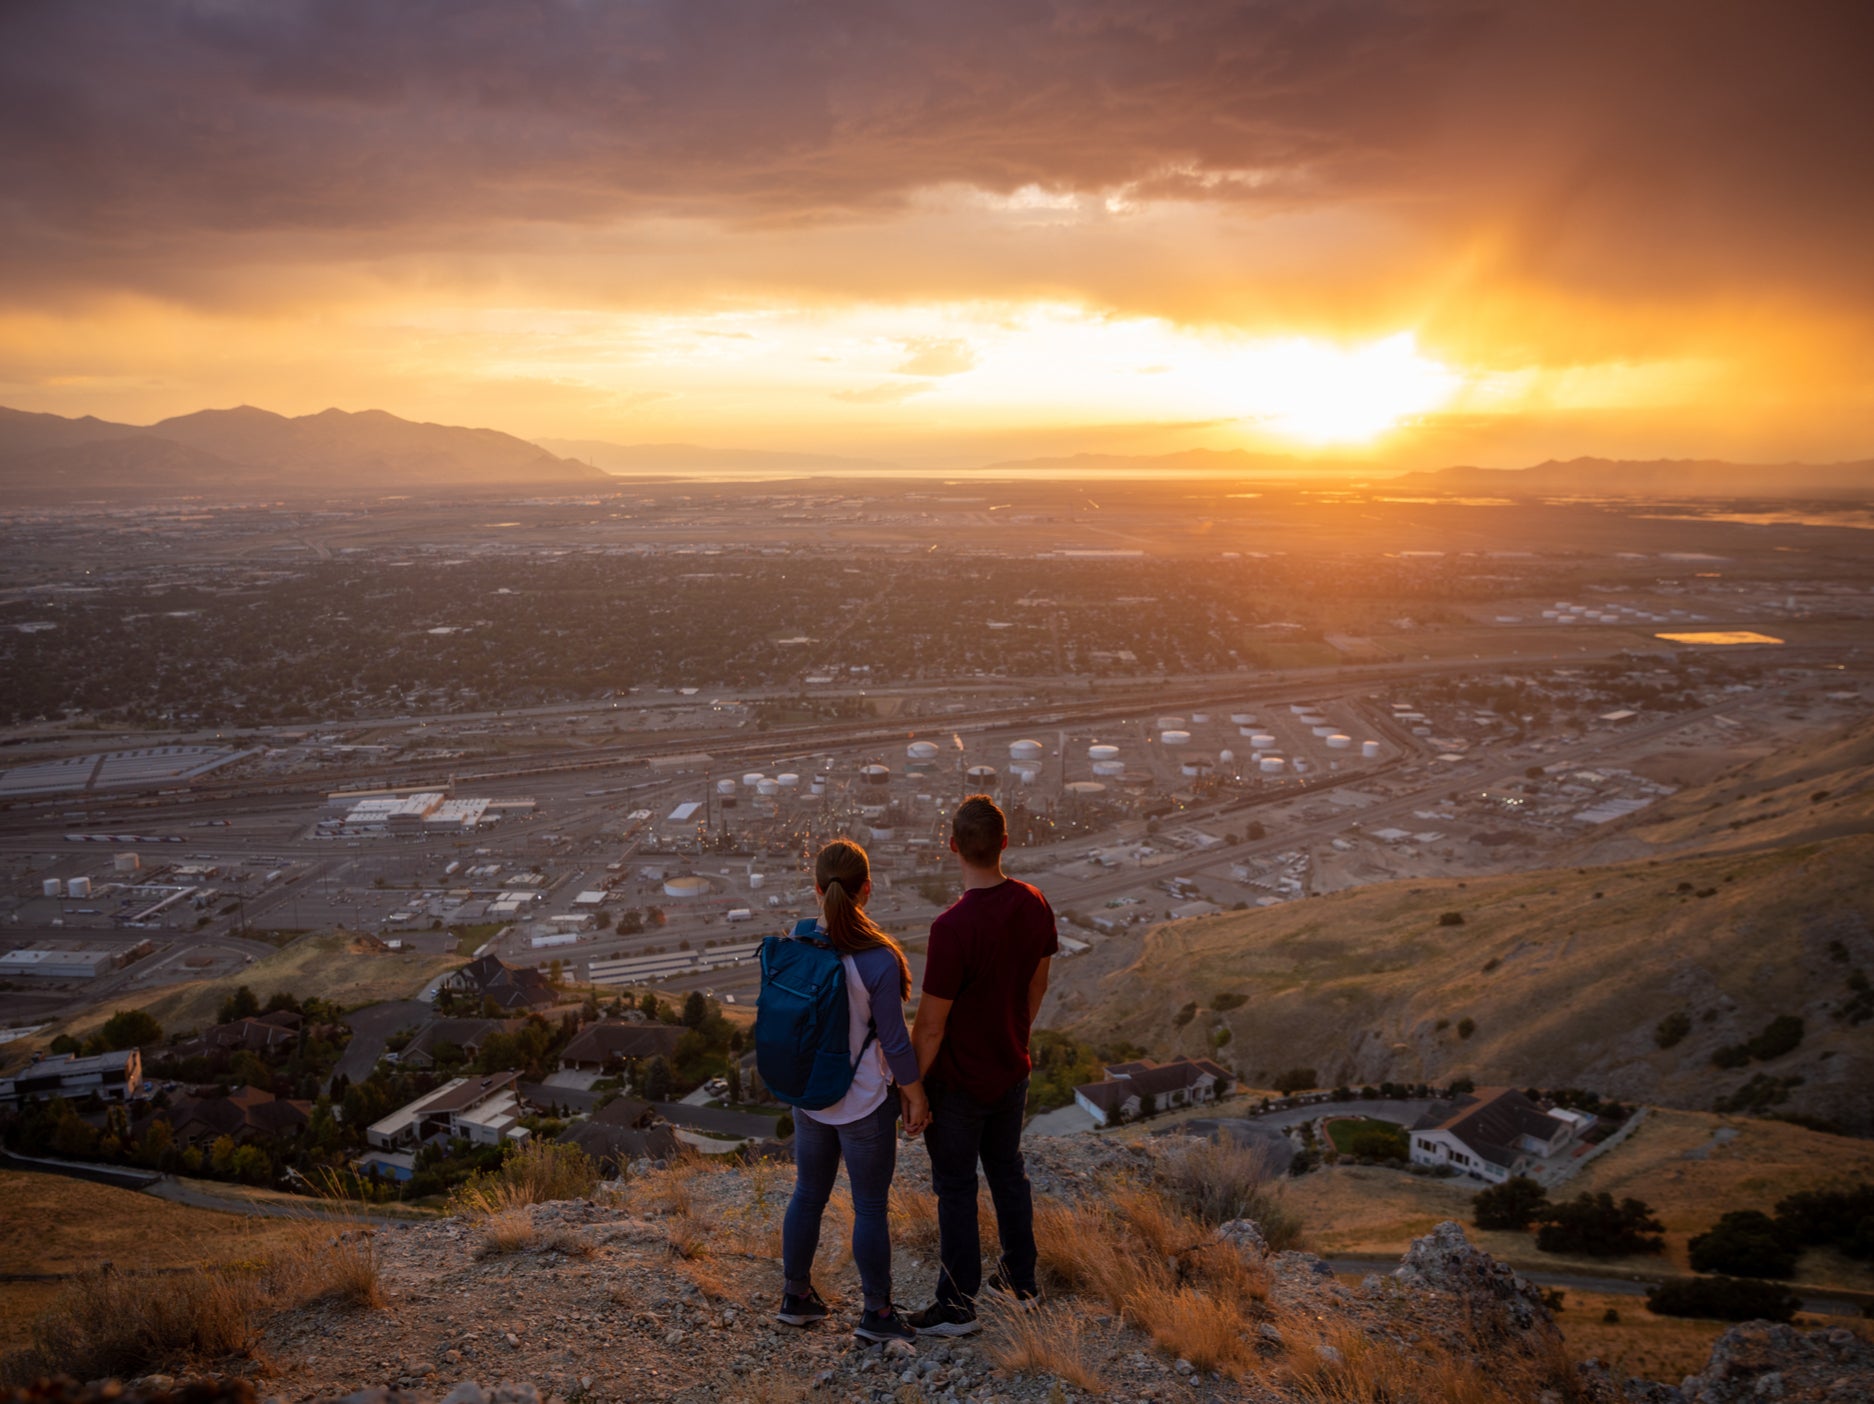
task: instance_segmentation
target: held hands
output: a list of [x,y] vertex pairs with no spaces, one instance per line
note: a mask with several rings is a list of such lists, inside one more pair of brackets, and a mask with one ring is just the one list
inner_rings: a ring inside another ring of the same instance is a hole
[[931,1121],[931,1113],[927,1096],[920,1082],[899,1089],[901,1103],[904,1135],[914,1137],[920,1135]]

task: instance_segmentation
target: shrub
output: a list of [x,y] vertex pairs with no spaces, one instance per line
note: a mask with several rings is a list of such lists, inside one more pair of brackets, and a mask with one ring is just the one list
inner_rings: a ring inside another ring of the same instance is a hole
[[1743,1045],[1726,1045],[1713,1052],[1711,1059],[1713,1066],[1722,1069],[1734,1069],[1746,1066],[1750,1060],[1750,1055],[1747,1047]]
[[1670,1282],[1647,1290],[1647,1310],[1657,1315],[1737,1321],[1762,1320],[1789,1322],[1800,1307],[1800,1299],[1786,1287],[1768,1282],[1727,1277],[1716,1277]]
[[1437,922],[1440,927],[1457,927],[1465,924],[1465,919],[1462,913],[1457,911],[1448,911],[1441,914]]
[[1473,1224],[1480,1229],[1501,1230],[1524,1230],[1550,1206],[1547,1192],[1538,1182],[1526,1176],[1515,1176],[1500,1184],[1481,1191],[1473,1200]]
[[1654,1042],[1660,1050],[1671,1049],[1684,1039],[1691,1030],[1692,1024],[1689,1014],[1681,1010],[1668,1015],[1659,1022],[1654,1031]]
[[1281,1174],[1274,1170],[1269,1156],[1260,1146],[1243,1146],[1230,1141],[1189,1141],[1158,1154],[1155,1179],[1175,1205],[1201,1222],[1214,1225],[1241,1218],[1256,1221],[1272,1251],[1285,1251],[1300,1242],[1301,1226],[1299,1215],[1285,1203]]
[[1213,996],[1211,1008],[1217,1012],[1226,1012],[1238,1008],[1247,1003],[1249,995],[1239,992],[1227,992]]
[[1467,1016],[1459,1020],[1457,1026],[1457,1031],[1461,1040],[1467,1040],[1475,1033],[1476,1027],[1475,1020]]
[[1310,1067],[1296,1068],[1285,1071],[1272,1080],[1272,1089],[1284,1095],[1288,1095],[1311,1089],[1319,1085],[1317,1069]]
[[1771,1216],[1755,1210],[1726,1212],[1712,1229],[1689,1240],[1689,1263],[1695,1271],[1753,1278],[1789,1278],[1795,1270],[1799,1250]]
[[1745,1045],[1751,1057],[1761,1061],[1769,1061],[1795,1050],[1803,1040],[1805,1029],[1804,1020],[1799,1016],[1779,1015]]
[[1606,1257],[1643,1253],[1658,1253],[1664,1250],[1663,1226],[1644,1202],[1629,1197],[1616,1204],[1611,1195],[1604,1192],[1591,1196],[1585,1193],[1553,1206],[1541,1215],[1536,1245],[1540,1251]]
[[1196,1002],[1189,1002],[1179,1009],[1173,1020],[1175,1026],[1179,1028],[1185,1027],[1195,1019],[1198,1009]]
[[457,1189],[450,1202],[454,1212],[492,1216],[535,1204],[588,1196],[598,1183],[598,1170],[588,1154],[573,1144],[537,1140],[523,1145],[510,1153],[497,1170],[476,1174]]
[[1874,1259],[1874,1183],[1862,1182],[1849,1188],[1798,1192],[1776,1203],[1777,1230],[1786,1240],[1798,1246],[1834,1246],[1850,1256],[1866,1260]]

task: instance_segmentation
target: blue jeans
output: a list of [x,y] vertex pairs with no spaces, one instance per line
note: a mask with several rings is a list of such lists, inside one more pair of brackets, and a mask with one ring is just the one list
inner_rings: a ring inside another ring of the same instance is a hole
[[1037,1252],[1034,1236],[1032,1197],[1020,1145],[1029,1080],[1025,1077],[1000,1098],[985,1105],[958,1089],[928,1084],[932,1121],[924,1133],[938,1205],[941,1271],[937,1291],[939,1303],[970,1306],[981,1287],[981,1254],[977,1202],[977,1166],[980,1162],[995,1207],[1001,1250],[1000,1270],[1009,1285],[1021,1292],[1035,1291]]
[[888,1218],[889,1191],[895,1169],[899,1097],[891,1088],[877,1110],[851,1123],[833,1127],[800,1112],[795,1123],[796,1186],[783,1220],[782,1253],[786,1292],[799,1295],[809,1291],[824,1209],[835,1185],[842,1156],[845,1160],[853,1205],[852,1255],[861,1280],[865,1310],[882,1312],[891,1306],[891,1253]]

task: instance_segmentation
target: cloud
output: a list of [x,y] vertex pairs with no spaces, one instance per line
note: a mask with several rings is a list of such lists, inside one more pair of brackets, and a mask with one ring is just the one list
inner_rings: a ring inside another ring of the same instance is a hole
[[924,338],[904,341],[904,348],[909,354],[906,360],[894,368],[897,374],[928,377],[943,377],[965,373],[976,366],[977,360],[974,352],[965,341],[953,339]]
[[882,383],[870,387],[832,391],[831,398],[845,402],[859,404],[896,404],[927,392],[930,387],[922,384]]

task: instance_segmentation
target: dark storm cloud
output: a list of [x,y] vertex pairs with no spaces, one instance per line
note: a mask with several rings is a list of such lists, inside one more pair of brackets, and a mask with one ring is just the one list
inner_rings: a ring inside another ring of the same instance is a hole
[[0,264],[9,283],[56,275],[134,280],[161,268],[291,246],[316,259],[462,245],[490,227],[585,226],[663,213],[753,225],[880,216],[933,186],[1070,191],[1142,201],[1177,197],[1253,210],[1353,206],[1456,239],[1487,237],[1503,272],[1561,284],[1713,286],[1831,281],[1867,292],[1874,206],[1868,55],[1874,52],[1874,8],[1860,0],[1644,4],[1437,0],[1198,1],[830,0],[826,3],[562,2],[72,3],[16,0],[0,9]]

